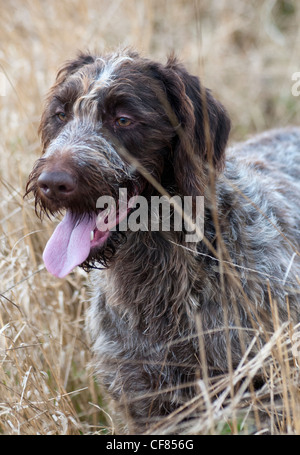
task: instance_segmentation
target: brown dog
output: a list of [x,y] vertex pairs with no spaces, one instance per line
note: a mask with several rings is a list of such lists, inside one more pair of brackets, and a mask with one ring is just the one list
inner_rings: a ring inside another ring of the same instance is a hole
[[[287,319],[287,293],[290,313],[294,321],[299,321],[299,300],[296,277],[300,275],[299,247],[300,239],[300,129],[271,131],[224,153],[231,125],[228,116],[221,104],[172,57],[163,65],[141,57],[133,52],[121,52],[113,55],[101,56],[82,54],[61,69],[49,94],[40,127],[44,154],[37,162],[29,178],[27,193],[33,191],[36,199],[36,211],[54,214],[65,209],[67,214],[49,241],[43,255],[48,271],[61,278],[77,266],[106,269],[93,271],[91,279],[93,293],[88,326],[93,338],[97,370],[102,382],[127,420],[129,431],[141,432],[174,410],[178,416],[196,393],[198,379],[203,373],[205,359],[206,374],[212,378],[236,368],[256,335],[258,339],[247,353],[249,359],[258,352],[273,327],[271,313],[270,290],[281,322]],[[163,193],[182,202],[185,196],[191,196],[191,216],[195,221],[197,197],[204,196],[204,237],[187,242],[187,227],[174,229],[175,209],[170,210],[170,230],[162,229],[162,213],[151,209],[150,201]],[[119,227],[137,211],[136,200],[149,202],[149,209],[143,212],[144,223],[135,216],[136,225],[128,223],[126,230]],[[97,203],[102,195],[116,202],[111,213]],[[158,229],[151,229],[150,218],[156,217]],[[119,199],[121,188],[126,199]]]

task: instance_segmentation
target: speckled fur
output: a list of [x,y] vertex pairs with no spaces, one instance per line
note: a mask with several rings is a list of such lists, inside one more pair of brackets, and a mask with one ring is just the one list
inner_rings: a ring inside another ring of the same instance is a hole
[[[236,145],[224,152],[229,130],[229,122],[225,109],[206,91],[207,119],[203,113],[203,91],[197,79],[191,76],[174,60],[170,59],[166,67],[130,53],[127,58],[103,57],[101,63],[112,61],[111,70],[102,73],[104,82],[91,89],[93,96],[84,95],[89,101],[110,98],[110,103],[121,93],[120,88],[126,77],[127,91],[132,97],[131,116],[138,109],[139,119],[144,111],[144,118],[129,133],[119,133],[102,120],[91,119],[93,134],[100,137],[101,147],[97,149],[93,142],[83,138],[81,142],[89,143],[87,162],[93,158],[94,168],[80,169],[87,177],[87,185],[80,188],[88,198],[90,189],[88,182],[91,176],[95,182],[100,174],[105,181],[97,191],[119,187],[118,176],[124,173],[126,179],[138,181],[146,198],[158,193],[137,172],[132,175],[118,154],[120,143],[172,194],[205,195],[204,240],[197,244],[185,243],[183,232],[126,232],[124,241],[117,242],[105,262],[109,268],[90,272],[92,298],[87,320],[87,330],[92,338],[96,370],[102,384],[114,401],[128,432],[150,431],[152,425],[193,398],[197,391],[197,379],[206,374],[212,378],[236,368],[255,335],[261,334],[249,353],[249,359],[257,352],[273,330],[272,305],[277,307],[280,322],[288,319],[287,296],[293,322],[299,322],[299,288],[300,264],[299,255],[300,233],[300,129],[292,128],[267,132],[245,143]],[[70,63],[60,72],[56,84],[50,94],[42,120],[41,129],[46,156],[35,169],[29,181],[28,191],[33,191],[42,210],[54,210],[72,206],[79,213],[92,210],[93,196],[86,205],[79,198],[54,207],[42,198],[35,185],[40,169],[51,161],[59,144],[61,155],[63,146],[62,134],[69,126],[61,126],[59,132],[49,119],[49,110],[55,94],[80,72],[81,81],[93,80],[97,63],[94,56],[82,56]],[[102,166],[106,140],[110,145],[110,154],[114,156],[114,166],[107,170]],[[207,144],[201,142],[205,136],[205,117],[208,122],[212,148],[211,156]],[[83,94],[74,94],[77,116],[83,115],[83,106],[75,99]],[[170,106],[181,126],[177,130],[169,110]],[[68,124],[82,128],[79,118],[71,118]],[[79,172],[74,156],[69,167]],[[72,151],[72,136],[68,135],[68,152]],[[106,253],[102,251],[93,258],[93,264]],[[162,103],[162,92],[168,101]],[[102,133],[103,124],[105,128],[105,142]],[[81,148],[81,160],[85,153]]]

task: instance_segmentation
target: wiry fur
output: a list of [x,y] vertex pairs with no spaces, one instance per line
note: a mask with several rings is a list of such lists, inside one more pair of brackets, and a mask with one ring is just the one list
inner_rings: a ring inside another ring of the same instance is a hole
[[[299,321],[299,286],[296,278],[300,276],[299,246],[300,240],[300,130],[295,128],[268,132],[246,143],[225,150],[230,125],[227,113],[208,91],[172,57],[165,67],[130,52],[100,57],[82,54],[75,60],[67,63],[60,72],[47,100],[40,127],[45,154],[37,163],[30,177],[27,190],[35,193],[37,210],[53,213],[64,208],[71,209],[77,217],[94,211],[97,198],[105,193],[117,197],[118,187],[127,187],[131,194],[138,193],[148,198],[160,192],[149,180],[149,174],[171,195],[205,195],[204,239],[197,244],[185,243],[184,232],[128,231],[111,235],[105,247],[91,255],[84,265],[107,264],[107,270],[96,270],[91,273],[92,297],[88,320],[99,377],[125,418],[130,432],[142,432],[171,412],[179,408],[195,395],[197,378],[202,377],[205,367],[211,379],[236,367],[255,336],[260,335],[248,354],[249,358],[257,352],[273,330],[272,307],[276,304],[280,321],[288,320],[288,309],[294,322]],[[76,181],[76,191],[71,197],[48,201],[37,184],[40,173],[53,168],[69,172]],[[127,129],[116,127],[115,119],[119,115],[129,115],[134,121]],[[58,122],[54,115],[57,109],[63,109],[67,117],[65,122]]]

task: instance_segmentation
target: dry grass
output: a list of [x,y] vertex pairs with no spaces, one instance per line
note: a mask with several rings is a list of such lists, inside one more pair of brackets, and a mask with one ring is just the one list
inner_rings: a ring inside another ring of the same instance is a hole
[[[44,96],[53,79],[58,65],[81,49],[111,50],[120,44],[131,45],[148,55],[162,60],[174,49],[191,71],[201,76],[203,80],[227,106],[233,121],[232,139],[239,139],[270,127],[300,123],[300,99],[291,95],[292,73],[300,70],[299,56],[300,48],[300,4],[294,0],[211,1],[159,0],[122,1],[94,0],[48,1],[42,0],[0,0],[0,70],[5,80],[5,86],[1,85],[0,110],[1,133],[0,144],[1,167],[0,238],[0,434],[81,434],[114,432],[108,408],[103,412],[102,396],[87,366],[90,359],[88,334],[84,332],[84,314],[89,301],[85,274],[79,269],[63,280],[54,279],[44,269],[41,258],[42,250],[53,228],[50,222],[39,223],[35,216],[32,201],[22,199],[26,178],[40,152],[36,132]],[[260,354],[250,362],[243,360],[238,371],[212,384],[207,384],[204,377],[199,383],[199,394],[185,412],[195,407],[200,413],[199,420],[186,431],[190,433],[235,433],[254,431],[264,433],[267,427],[271,433],[300,433],[299,388],[299,372],[297,340],[290,325],[278,327],[274,313],[275,331]],[[262,391],[254,392],[247,388],[256,370],[263,369],[268,380]],[[173,415],[154,431],[164,432],[171,431],[177,417]],[[262,421],[258,409],[266,411],[268,423]],[[211,397],[216,391],[219,398],[212,402]],[[281,405],[277,406],[277,394],[281,395]],[[244,385],[238,388],[242,378],[246,378]]]

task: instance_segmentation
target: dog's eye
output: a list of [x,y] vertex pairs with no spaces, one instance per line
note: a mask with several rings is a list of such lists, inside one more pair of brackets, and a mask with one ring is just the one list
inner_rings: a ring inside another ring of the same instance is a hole
[[56,113],[56,117],[62,122],[65,122],[67,118],[66,114],[63,112],[60,112]]
[[121,117],[116,120],[117,127],[118,126],[122,127],[126,127],[129,126],[132,122],[129,118],[125,117]]

